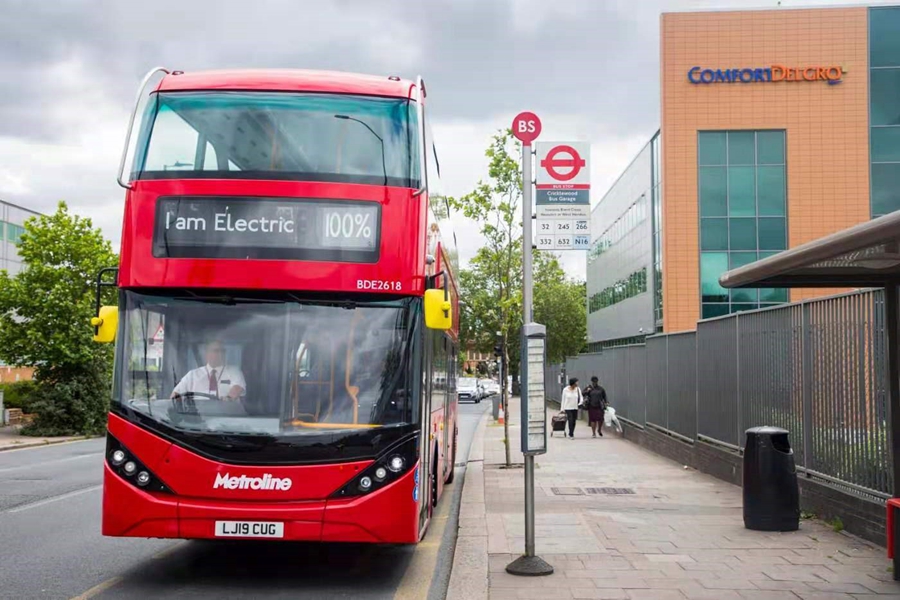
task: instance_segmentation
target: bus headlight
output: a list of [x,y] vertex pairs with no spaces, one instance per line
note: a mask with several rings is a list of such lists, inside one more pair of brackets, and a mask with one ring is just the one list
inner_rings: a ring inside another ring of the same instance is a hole
[[107,432],[107,466],[119,477],[131,484],[140,488],[145,491],[171,494],[172,492],[160,479],[135,456],[133,452],[120,443],[111,433]]
[[410,468],[417,463],[419,456],[419,432],[408,435],[403,439],[390,447],[366,468],[331,494],[330,498],[350,498],[373,493],[396,482],[408,474]]
[[390,458],[388,463],[388,467],[392,472],[397,473],[402,472],[405,466],[405,462],[402,456],[398,455],[395,455]]

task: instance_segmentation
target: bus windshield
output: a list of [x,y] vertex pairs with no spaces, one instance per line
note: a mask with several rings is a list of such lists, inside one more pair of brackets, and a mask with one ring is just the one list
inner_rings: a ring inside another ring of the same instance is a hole
[[412,364],[416,300],[342,304],[285,297],[234,297],[158,296],[125,291],[121,330],[124,337],[117,363],[115,399],[121,412],[133,412],[176,430],[198,433],[270,435],[279,436],[341,430],[362,430],[413,422]]
[[417,147],[417,121],[415,103],[405,99],[332,94],[249,92],[171,92],[155,94],[145,112],[138,141],[133,179],[183,179],[187,178],[276,179],[353,183],[418,188]]

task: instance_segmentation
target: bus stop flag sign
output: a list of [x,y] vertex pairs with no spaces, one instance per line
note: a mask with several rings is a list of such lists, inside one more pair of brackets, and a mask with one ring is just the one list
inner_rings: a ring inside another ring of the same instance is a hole
[[541,133],[542,125],[538,116],[531,112],[521,112],[514,118],[512,127],[513,135],[527,147],[531,145]]
[[536,246],[539,250],[589,250],[590,243],[590,144],[586,142],[541,142],[536,144],[536,211],[537,223]]

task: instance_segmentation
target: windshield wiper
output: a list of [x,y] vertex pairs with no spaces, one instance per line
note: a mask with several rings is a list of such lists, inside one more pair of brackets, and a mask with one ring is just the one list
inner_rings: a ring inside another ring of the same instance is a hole
[[257,451],[263,449],[267,443],[252,441],[236,436],[243,435],[236,432],[217,432],[195,433],[191,432],[191,434],[204,444],[227,450],[248,451]]
[[271,299],[247,297],[229,295],[211,296],[206,296],[194,294],[175,296],[174,299],[181,300],[195,300],[209,302],[220,303],[226,305],[236,305],[237,303],[248,304],[279,304],[283,301]]
[[303,305],[324,306],[342,308],[349,310],[355,310],[361,304],[352,300],[308,300],[302,299],[293,294],[289,294],[289,297],[299,304]]

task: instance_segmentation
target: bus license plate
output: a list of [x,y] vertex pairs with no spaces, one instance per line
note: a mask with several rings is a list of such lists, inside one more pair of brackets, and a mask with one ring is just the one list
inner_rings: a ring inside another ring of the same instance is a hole
[[256,522],[234,521],[216,521],[215,526],[215,537],[243,537],[266,538],[284,538],[284,524],[279,522]]

